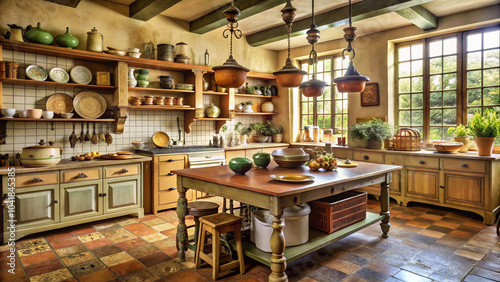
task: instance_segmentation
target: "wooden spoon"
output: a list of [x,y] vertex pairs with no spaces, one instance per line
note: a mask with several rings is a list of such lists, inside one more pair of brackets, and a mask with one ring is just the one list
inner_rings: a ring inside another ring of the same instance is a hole
[[113,140],[113,139],[110,133],[109,132],[109,121],[107,124],[107,128],[105,138],[106,142],[108,145],[112,144]]
[[92,144],[96,145],[98,142],[98,134],[97,136],[95,129],[96,131],[95,121],[93,124],[93,133],[91,137],[91,140]]
[[70,141],[71,148],[74,148],[78,140],[78,138],[76,134],[75,135],[75,130],[76,122],[73,122],[73,130],[69,138],[69,143]]
[[80,143],[83,143],[84,141],[85,136],[84,133],[84,124],[82,121],[81,126],[81,133],[79,139]]
[[90,141],[89,126],[89,122],[87,122],[87,129],[84,139],[86,141]]

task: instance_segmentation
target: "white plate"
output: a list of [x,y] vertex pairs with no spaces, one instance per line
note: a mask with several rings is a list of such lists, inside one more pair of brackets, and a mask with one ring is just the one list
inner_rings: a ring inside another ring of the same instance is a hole
[[92,75],[91,71],[87,68],[83,66],[76,66],[71,69],[70,74],[72,81],[79,84],[89,84],[92,80]]
[[32,80],[43,81],[47,79],[47,72],[41,67],[37,65],[31,65],[26,68],[26,76]]
[[69,76],[69,75],[64,69],[55,67],[57,68],[52,68],[49,72],[49,76],[51,80],[56,82],[65,83],[69,82],[70,77]]
[[288,173],[286,174],[282,174],[270,175],[270,177],[276,180],[286,182],[303,182],[314,181],[315,179],[315,177],[314,176],[298,174]]

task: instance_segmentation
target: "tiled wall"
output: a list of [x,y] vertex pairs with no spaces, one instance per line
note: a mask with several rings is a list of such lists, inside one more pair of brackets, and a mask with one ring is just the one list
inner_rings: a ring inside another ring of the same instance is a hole
[[[0,154],[8,153],[11,158],[17,153],[21,152],[23,147],[34,145],[41,139],[55,141],[57,146],[63,148],[63,158],[68,158],[73,155],[93,151],[99,151],[103,153],[107,153],[125,150],[131,150],[131,141],[143,141],[148,142],[148,146],[152,146],[151,137],[156,131],[164,131],[173,139],[178,139],[177,118],[179,116],[182,133],[185,137],[186,145],[207,145],[215,133],[215,121],[199,121],[192,124],[191,133],[185,134],[183,129],[184,111],[160,111],[130,110],[128,119],[125,124],[125,128],[122,134],[111,134],[114,142],[109,146],[102,142],[94,146],[89,142],[77,143],[75,148],[71,148],[68,140],[73,126],[71,122],[8,122],[7,127],[7,144],[0,146]],[[19,84],[3,83],[3,108],[14,108],[18,110],[22,110],[34,108],[45,109],[46,98],[55,93],[64,93],[73,97],[80,92],[85,90],[78,88],[63,88],[47,86],[31,86]],[[73,66],[81,64],[74,60],[7,50],[3,50],[2,61],[12,61],[21,63],[20,78],[24,78],[26,66],[36,64],[47,70],[58,66],[69,72]],[[246,125],[254,122],[261,121],[261,117],[238,117],[236,121],[232,121],[228,127],[232,130],[236,122],[240,121]],[[215,95],[204,95],[204,105],[219,104],[219,97]],[[79,135],[81,131],[81,123],[76,123],[76,134]],[[101,93],[110,102],[111,93]],[[90,134],[92,134],[93,123],[90,123]],[[94,72],[93,65],[88,65]],[[83,128],[86,130],[86,123]],[[105,130],[106,124],[103,124]],[[95,125],[99,128],[99,124]]]

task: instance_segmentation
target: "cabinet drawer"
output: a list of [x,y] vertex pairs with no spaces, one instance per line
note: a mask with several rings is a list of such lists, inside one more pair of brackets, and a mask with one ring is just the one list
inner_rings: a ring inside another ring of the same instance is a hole
[[140,172],[139,164],[126,164],[128,165],[118,166],[114,166],[104,167],[104,177],[107,178],[136,175]]
[[426,157],[414,156],[406,156],[405,159],[405,164],[406,166],[417,167],[434,169],[438,169],[439,167],[439,158]]
[[16,188],[36,186],[55,184],[59,184],[59,179],[58,172],[53,172],[49,173],[40,173],[24,174],[16,175],[15,178],[15,186]]
[[158,194],[158,205],[163,205],[171,203],[175,203],[177,200],[179,195],[177,191],[178,190],[166,190],[164,191],[159,191]]
[[158,161],[161,162],[169,162],[180,161],[184,161],[185,159],[185,155],[170,155],[166,156],[162,156],[158,157]]
[[176,175],[173,175],[169,176],[163,176],[159,177],[159,182],[158,191],[164,191],[166,190],[171,191],[176,189],[177,185],[177,179]]
[[369,152],[355,151],[353,157],[354,160],[370,162],[377,163],[384,163],[384,155],[383,153],[373,152]]
[[404,161],[404,156],[398,155],[396,155],[386,154],[385,159],[385,164],[397,165],[404,166],[405,162]]
[[185,165],[184,160],[174,160],[176,161],[168,162],[160,162],[158,165],[158,175],[161,176],[166,176],[170,175],[171,172],[169,171],[173,170],[177,170],[184,169]]
[[95,180],[101,178],[101,169],[100,167],[98,168],[80,169],[67,171],[63,171],[61,172],[62,176],[62,182],[65,183],[81,181]]
[[477,160],[455,159],[444,159],[444,170],[450,170],[468,172],[472,172],[485,173],[486,171],[486,165],[487,165],[485,161]]

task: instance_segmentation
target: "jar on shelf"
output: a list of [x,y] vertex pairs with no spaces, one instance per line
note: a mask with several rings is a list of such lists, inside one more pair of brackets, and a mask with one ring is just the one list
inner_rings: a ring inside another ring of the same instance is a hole
[[304,132],[303,137],[301,141],[304,142],[312,142],[313,140],[313,139],[311,135],[311,130],[310,126],[306,126],[308,125],[304,126]]
[[183,105],[183,98],[181,97],[175,97],[173,102],[175,106],[176,105]]
[[138,72],[140,72],[136,75],[137,85],[137,86],[146,88],[149,84],[149,70],[147,69],[139,69]]
[[164,105],[165,97],[161,96],[160,97],[156,97],[155,101],[155,105]]
[[164,104],[167,105],[173,105],[173,97],[165,97],[165,99]]
[[171,76],[159,76],[160,80],[160,88],[165,89],[172,89],[173,87],[173,77]]
[[144,99],[143,104],[146,105],[153,105],[154,103],[155,97],[153,96],[144,96]]
[[329,143],[333,142],[333,129],[324,129],[323,140],[323,142],[331,142]]
[[312,128],[313,136],[313,140],[311,140],[315,143],[319,143],[320,141],[320,130],[319,126],[313,126]]

